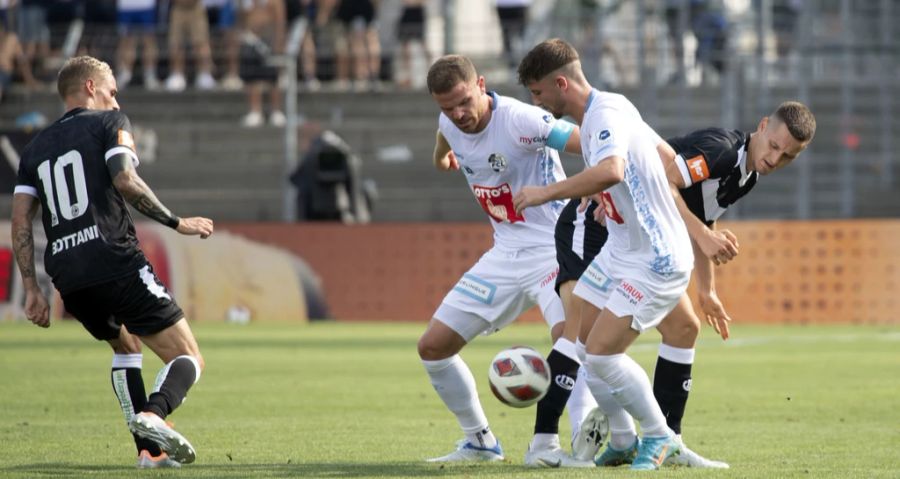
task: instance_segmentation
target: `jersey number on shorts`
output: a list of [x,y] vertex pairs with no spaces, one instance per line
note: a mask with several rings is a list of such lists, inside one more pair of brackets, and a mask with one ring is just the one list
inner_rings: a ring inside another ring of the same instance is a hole
[[[38,175],[41,181],[47,202],[46,206],[51,216],[51,226],[59,225],[58,211],[64,219],[71,220],[84,214],[88,208],[89,202],[82,158],[77,150],[72,150],[57,158],[53,165],[51,175],[51,160],[46,160],[39,165],[37,169]],[[74,204],[72,200],[72,195],[66,177],[66,169],[70,165],[74,189]],[[58,210],[55,197],[60,202]]]
[[599,194],[601,206],[602,206],[607,217],[618,224],[623,224],[624,220],[619,213],[616,208],[612,197],[609,193],[604,191]]
[[524,215],[516,213],[513,202],[513,197],[508,182],[496,187],[473,185],[473,193],[486,213],[490,216],[497,222],[505,222],[514,223],[520,221],[525,221]]

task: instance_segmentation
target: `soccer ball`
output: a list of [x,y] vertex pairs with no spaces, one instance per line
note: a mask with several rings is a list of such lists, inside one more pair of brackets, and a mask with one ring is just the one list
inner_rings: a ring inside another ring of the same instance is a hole
[[550,367],[544,358],[534,349],[524,346],[516,346],[499,352],[492,360],[489,371],[489,381],[492,392],[503,403],[516,408],[523,408],[536,403],[546,395],[550,385]]

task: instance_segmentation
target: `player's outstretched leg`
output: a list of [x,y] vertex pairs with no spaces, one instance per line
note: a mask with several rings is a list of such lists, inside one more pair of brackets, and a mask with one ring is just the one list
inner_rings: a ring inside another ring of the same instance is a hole
[[639,446],[636,458],[632,464],[632,469],[657,469],[668,456],[678,453],[678,445],[675,441],[674,434],[668,429],[665,420],[653,396],[649,379],[644,371],[633,359],[623,353],[607,355],[587,355],[586,365],[590,368],[588,372],[597,376],[608,384],[617,402],[636,419],[640,422],[644,437]]
[[537,407],[534,435],[525,456],[525,465],[533,467],[594,467],[593,462],[576,460],[561,448],[558,433],[559,421],[575,386],[579,367],[574,343],[566,338],[559,338],[547,358],[551,374],[551,382],[547,394],[538,402]]
[[129,425],[133,433],[153,441],[174,460],[180,463],[192,463],[195,459],[195,452],[193,446],[180,434],[165,422],[165,418],[181,404],[186,396],[189,389],[199,378],[201,369],[197,359],[189,355],[181,355],[172,360],[162,369],[157,377],[156,386],[148,399],[143,411],[139,414],[135,415]]
[[470,370],[458,354],[441,360],[421,360],[435,390],[447,407],[455,416],[467,438],[457,443],[457,449],[449,454],[427,460],[431,462],[499,461],[505,459],[499,442],[491,431],[477,395],[475,380]]
[[[133,417],[143,409],[147,400],[142,375],[142,354],[114,354],[112,362],[111,375],[111,383],[126,420],[126,424],[130,423]],[[180,467],[180,463],[173,460],[154,442],[132,433],[138,454],[137,467],[146,468]]]

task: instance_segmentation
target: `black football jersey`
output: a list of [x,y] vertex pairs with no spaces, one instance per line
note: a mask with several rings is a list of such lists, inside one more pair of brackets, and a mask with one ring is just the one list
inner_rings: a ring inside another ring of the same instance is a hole
[[737,130],[729,130],[718,128],[709,128],[695,131],[687,135],[666,140],[677,153],[675,161],[687,186],[681,190],[681,194],[687,205],[695,215],[709,225],[721,216],[727,208],[750,191],[756,184],[759,173],[747,171],[747,146],[749,142],[749,135]]
[[101,111],[78,108],[72,110],[37,135],[24,149],[20,164],[15,192],[29,194],[38,198],[42,207],[42,220],[47,239],[44,264],[56,287],[63,294],[120,277],[140,269],[146,262],[138,244],[132,219],[123,198],[113,185],[105,161],[118,154],[127,154],[137,166],[138,161],[129,120],[126,115],[118,111]]

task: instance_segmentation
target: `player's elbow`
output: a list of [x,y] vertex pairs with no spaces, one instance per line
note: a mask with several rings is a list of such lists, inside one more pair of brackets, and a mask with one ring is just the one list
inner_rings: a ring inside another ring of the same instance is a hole
[[623,158],[619,157],[613,157],[604,162],[605,169],[604,174],[607,180],[615,184],[621,183],[625,178],[625,162]]
[[136,172],[133,170],[123,170],[114,177],[112,182],[114,187],[123,195],[130,198],[131,193],[139,189]]

